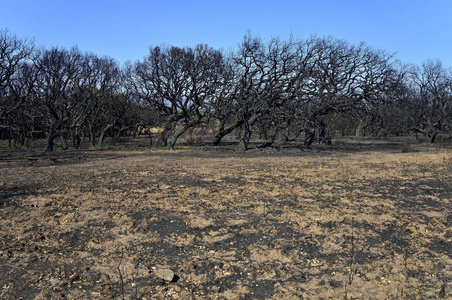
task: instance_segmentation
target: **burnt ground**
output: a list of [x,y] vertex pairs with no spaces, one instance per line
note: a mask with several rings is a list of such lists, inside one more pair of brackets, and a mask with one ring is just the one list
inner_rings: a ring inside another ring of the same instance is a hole
[[[5,299],[164,299],[394,299],[435,299],[452,297],[452,151],[445,149],[426,149],[404,153],[397,146],[384,148],[362,145],[351,150],[343,147],[303,151],[299,149],[255,150],[243,153],[226,150],[203,149],[179,151],[82,151],[47,154],[21,151],[1,154],[0,161],[0,298]],[[176,275],[170,283],[155,276],[155,270],[172,269]]]

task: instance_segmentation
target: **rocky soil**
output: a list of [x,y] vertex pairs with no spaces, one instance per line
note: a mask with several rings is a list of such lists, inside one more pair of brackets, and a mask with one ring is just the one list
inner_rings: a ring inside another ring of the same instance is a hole
[[356,151],[339,149],[303,151],[299,149],[255,150],[244,153],[224,150],[156,151],[84,151],[47,154],[28,152],[0,153],[0,299],[309,299],[436,299],[452,297],[452,150],[430,149],[405,153],[398,149],[369,148]]

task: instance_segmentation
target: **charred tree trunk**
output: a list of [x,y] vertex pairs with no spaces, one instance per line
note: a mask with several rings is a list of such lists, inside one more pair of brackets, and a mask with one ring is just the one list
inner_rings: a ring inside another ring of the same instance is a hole
[[113,145],[117,145],[116,144],[119,140],[121,136],[122,132],[124,132],[124,131],[129,129],[131,127],[126,126],[124,126],[117,130],[117,131],[113,136]]
[[306,134],[304,144],[306,146],[311,146],[314,142],[316,137],[316,133],[315,130],[310,131],[306,130],[305,131]]
[[104,142],[105,136],[108,130],[114,126],[114,124],[108,124],[101,132],[97,145],[97,149],[102,150],[104,146]]
[[250,139],[252,134],[252,132],[248,123],[246,121],[244,128],[244,132],[242,137],[239,143],[239,147],[244,151],[247,151],[249,148]]
[[331,145],[332,141],[331,142],[331,137],[327,135],[326,125],[324,121],[322,121],[320,122],[319,137],[319,143],[322,143],[327,145]]
[[89,134],[90,142],[93,147],[96,145],[94,130],[93,126],[90,123],[89,128]]
[[432,132],[430,138],[430,143],[433,144],[435,142],[438,132],[436,131],[434,132]]
[[46,151],[48,151],[52,152],[54,149],[54,140],[61,135],[57,132],[50,132],[46,140]]
[[77,129],[76,127],[75,132],[72,133],[72,140],[73,146],[75,149],[79,149],[80,148],[81,140],[81,139],[78,128]]
[[173,118],[172,119],[168,121],[165,127],[163,132],[161,133],[160,140],[158,144],[161,146],[167,147],[168,145],[168,140],[171,134],[171,133],[175,128],[177,124],[177,120]]
[[54,150],[54,138],[52,137],[48,137],[46,143],[46,150],[51,152],[52,151]]
[[62,146],[63,150],[67,150],[68,149],[68,145],[66,136],[64,135],[65,134],[61,135]]
[[244,131],[242,137],[240,141],[239,146],[242,150],[247,151],[249,148],[250,141],[252,134],[252,129],[254,124],[257,120],[260,115],[261,114],[254,114],[245,122],[244,123]]
[[244,124],[244,120],[240,120],[236,122],[236,123],[229,127],[225,129],[224,128],[224,124],[220,127],[220,131],[216,134],[213,142],[212,143],[213,146],[218,146],[221,142],[222,138],[227,135],[234,131],[236,129]]
[[265,124],[261,123],[259,126],[259,135],[261,140],[269,140],[268,135],[268,128]]
[[169,150],[173,150],[178,138],[185,132],[190,128],[192,128],[199,124],[200,123],[200,119],[197,119],[190,122],[186,123],[175,131],[169,138],[167,144],[167,149]]

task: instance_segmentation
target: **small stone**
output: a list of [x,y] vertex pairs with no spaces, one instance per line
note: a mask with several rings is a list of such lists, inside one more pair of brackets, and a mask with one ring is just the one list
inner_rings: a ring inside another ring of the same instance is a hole
[[[177,285],[173,286],[174,293],[175,292],[180,292],[181,290],[182,289],[178,286]],[[174,281],[174,278],[173,279]]]
[[154,269],[154,274],[159,278],[164,280],[167,281],[171,282],[172,281],[174,277],[174,273],[172,270],[168,269],[156,269],[155,271]]

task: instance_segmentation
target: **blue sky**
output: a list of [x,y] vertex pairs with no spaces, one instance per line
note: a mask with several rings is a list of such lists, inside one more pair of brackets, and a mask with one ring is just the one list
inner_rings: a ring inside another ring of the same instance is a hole
[[266,40],[275,35],[285,39],[291,34],[300,38],[306,38],[313,34],[320,36],[331,36],[355,43],[363,41],[375,48],[383,49],[390,53],[397,53],[397,57],[403,62],[419,64],[429,58],[440,59],[446,67],[452,67],[452,0],[331,0],[249,1],[245,0],[215,1],[187,0],[183,1],[105,0],[0,0],[0,29],[7,29],[18,36],[34,38],[36,44],[46,47],[57,46],[69,47],[76,45],[83,51],[90,51],[102,56],[110,56],[122,63],[127,60],[135,61],[147,55],[148,47],[163,44],[182,46],[194,46],[199,43],[206,43],[215,48],[222,48],[226,50],[236,47],[248,30]]

